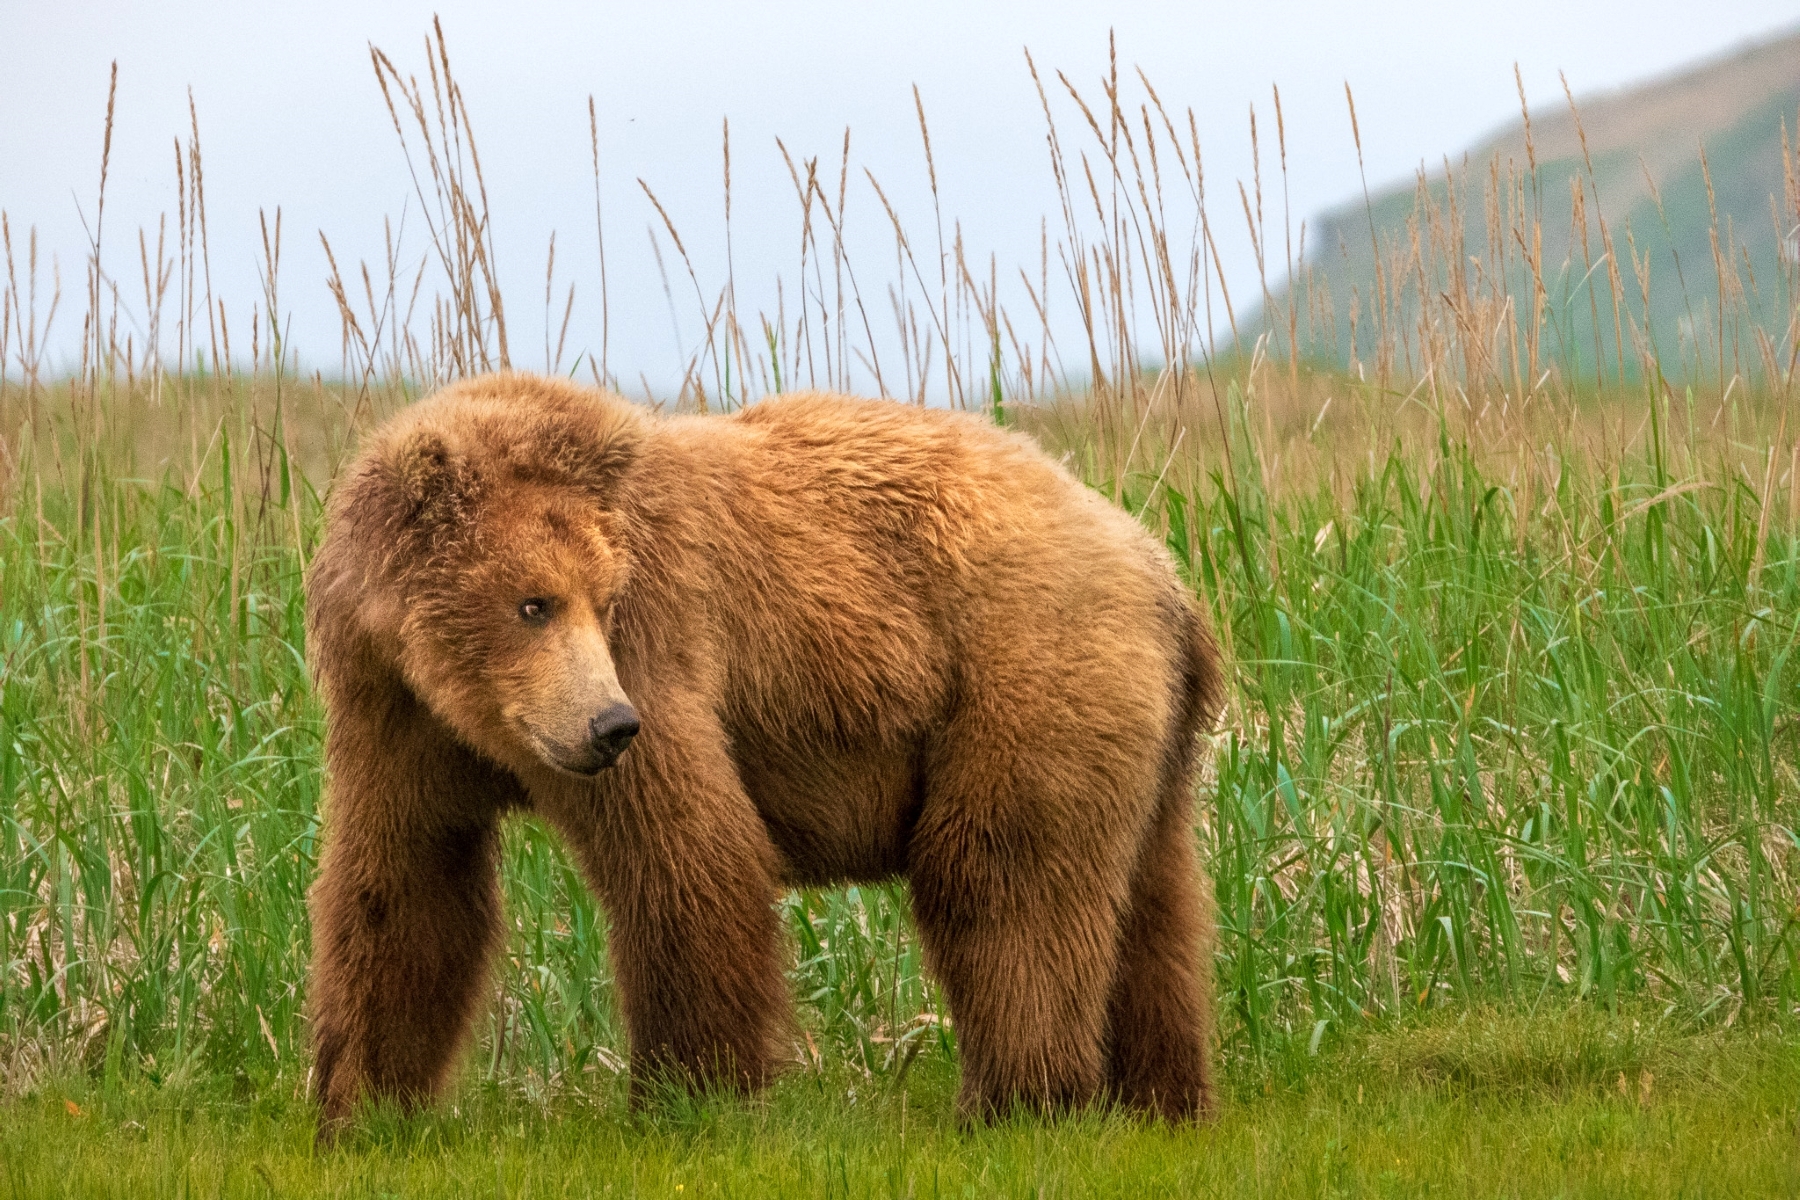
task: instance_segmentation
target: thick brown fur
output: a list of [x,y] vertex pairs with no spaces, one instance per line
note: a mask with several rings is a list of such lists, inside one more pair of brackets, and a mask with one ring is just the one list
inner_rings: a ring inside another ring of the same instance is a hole
[[[309,654],[327,701],[329,786],[322,871],[311,897],[315,946],[310,998],[318,1096],[331,1123],[366,1096],[421,1103],[442,1087],[474,1017],[501,928],[496,876],[497,824],[510,809],[534,810],[565,837],[606,908],[635,1086],[668,1075],[694,1085],[758,1086],[778,1068],[790,1019],[774,900],[783,887],[907,877],[926,955],[948,998],[962,1054],[964,1113],[1080,1105],[1107,1097],[1179,1120],[1211,1109],[1211,911],[1193,840],[1195,740],[1216,714],[1222,691],[1215,642],[1164,554],[1131,518],[1092,494],[1026,439],[966,415],[822,395],[777,397],[728,417],[660,417],[562,381],[500,374],[455,385],[382,426],[334,493],[308,585]],[[566,769],[592,708],[624,697],[641,717],[641,731],[612,768],[590,776]],[[538,629],[518,616],[527,598],[547,597],[556,616]]]

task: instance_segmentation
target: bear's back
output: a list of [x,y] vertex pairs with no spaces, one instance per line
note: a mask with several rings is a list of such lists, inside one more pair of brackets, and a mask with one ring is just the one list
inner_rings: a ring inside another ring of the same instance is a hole
[[1084,485],[1027,437],[966,413],[805,392],[767,400],[731,416],[674,418],[663,428],[707,461],[676,484],[703,506],[726,533],[709,535],[710,564],[720,585],[717,612],[734,647],[760,647],[737,677],[744,703],[812,723],[931,719],[946,680],[1011,663],[1112,659],[1130,678],[1158,677],[1189,609],[1169,557],[1136,520]]
[[922,540],[937,553],[955,560],[989,557],[1025,543],[1038,555],[1072,553],[1097,569],[1137,562],[1160,574],[1167,569],[1166,556],[1135,520],[1085,486],[1027,435],[998,427],[981,416],[890,401],[857,399],[826,393],[796,393],[768,399],[727,419],[753,433],[749,469],[769,488]]

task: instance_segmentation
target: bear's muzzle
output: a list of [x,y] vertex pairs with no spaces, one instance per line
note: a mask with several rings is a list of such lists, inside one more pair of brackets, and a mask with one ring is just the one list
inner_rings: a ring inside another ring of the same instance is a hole
[[613,766],[629,746],[641,728],[639,716],[634,707],[625,703],[614,703],[592,718],[589,724],[589,746],[596,764],[586,773],[593,774]]

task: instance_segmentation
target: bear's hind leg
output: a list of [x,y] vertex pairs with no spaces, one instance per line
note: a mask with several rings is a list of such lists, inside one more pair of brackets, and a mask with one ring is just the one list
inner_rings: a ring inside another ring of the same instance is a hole
[[1107,1088],[1110,1094],[1123,1105],[1178,1120],[1208,1116],[1214,1104],[1209,1045],[1212,1029],[1210,951],[1211,907],[1196,852],[1186,779],[1166,792],[1156,819],[1147,834],[1133,882],[1129,912],[1124,922],[1108,1014]]
[[915,830],[908,863],[916,919],[929,961],[946,994],[955,1023],[963,1078],[958,1106],[966,1118],[987,1119],[1019,1106],[1042,1111],[1078,1108],[1100,1098],[1103,1086],[1106,1009],[1114,973],[1129,862],[1142,821],[1108,821],[1090,789],[1049,772],[1021,768],[993,750],[1006,742],[983,739],[965,768],[939,772]]

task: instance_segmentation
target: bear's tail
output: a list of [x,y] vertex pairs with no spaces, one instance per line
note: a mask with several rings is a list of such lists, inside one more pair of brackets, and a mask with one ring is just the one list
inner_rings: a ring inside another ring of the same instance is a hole
[[1120,962],[1109,1009],[1112,1042],[1109,1051],[1110,1087],[1127,1104],[1160,1113],[1171,1121],[1210,1117],[1218,1107],[1210,1050],[1214,1031],[1213,964],[1216,919],[1214,893],[1199,858],[1200,845],[1195,824],[1195,772],[1202,734],[1211,728],[1224,700],[1224,683],[1216,642],[1192,596],[1172,586],[1167,621],[1172,644],[1171,705],[1155,810],[1135,869],[1129,918],[1120,941]]
[[1179,750],[1180,762],[1177,766],[1177,778],[1185,780],[1191,773],[1195,743],[1201,734],[1210,731],[1222,710],[1225,698],[1225,680],[1217,641],[1196,600],[1183,589],[1178,598],[1173,622],[1176,646],[1176,679],[1171,750]]

